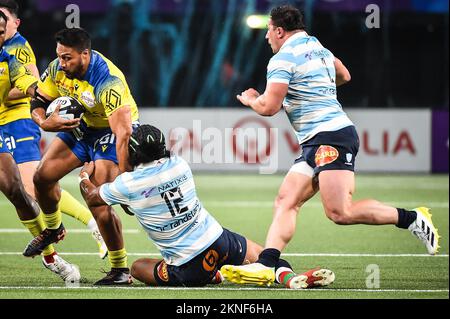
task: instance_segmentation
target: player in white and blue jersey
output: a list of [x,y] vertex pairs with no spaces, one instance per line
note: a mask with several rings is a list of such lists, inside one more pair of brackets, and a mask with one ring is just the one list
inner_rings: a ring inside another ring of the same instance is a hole
[[301,206],[320,190],[323,207],[328,218],[340,225],[360,224],[377,225],[393,224],[400,228],[408,229],[425,244],[429,253],[433,255],[437,253],[439,237],[427,208],[423,207],[417,208],[412,211],[388,206],[374,200],[353,201],[352,196],[355,189],[354,166],[359,147],[359,140],[355,127],[343,110],[337,99],[336,87],[350,81],[350,74],[346,67],[314,37],[309,35],[305,30],[302,14],[294,6],[282,6],[272,9],[266,37],[274,54],[268,66],[266,91],[261,95],[254,89],[247,90],[237,97],[240,102],[264,116],[271,116],[284,109],[297,136],[302,152],[284,180],[275,203],[274,218],[266,239],[266,248],[261,254],[256,264],[237,267],[229,267],[228,271],[246,275],[253,280],[272,274],[281,252],[289,242],[295,233],[297,215]]
[[[225,264],[239,265],[256,261],[258,255],[262,250],[261,246],[245,238],[222,227],[203,205],[197,195],[192,172],[186,161],[172,154],[166,149],[164,136],[159,129],[149,125],[142,125],[131,136],[129,146],[130,164],[135,170],[120,175],[111,183],[104,184],[97,188],[90,181],[90,177],[94,170],[94,163],[86,164],[80,174],[81,189],[84,197],[90,205],[118,204],[127,205],[130,212],[134,214],[145,231],[161,253],[163,260],[145,258],[134,261],[131,271],[133,277],[149,285],[174,286],[202,286],[212,283],[220,283],[222,279],[218,270]],[[334,281],[334,275],[331,271],[319,268],[300,275],[295,274],[287,261],[279,260],[277,267],[279,282],[290,288],[294,289],[328,285]]]
[[325,131],[337,131],[343,128],[352,126],[353,124],[343,110],[337,99],[335,82],[336,74],[334,66],[334,56],[330,51],[324,48],[316,38],[308,35],[304,31],[296,34],[286,45],[283,53],[275,55],[269,63],[267,79],[268,83],[283,83],[288,85],[288,91],[283,106],[294,129],[300,145],[312,138],[318,133]]

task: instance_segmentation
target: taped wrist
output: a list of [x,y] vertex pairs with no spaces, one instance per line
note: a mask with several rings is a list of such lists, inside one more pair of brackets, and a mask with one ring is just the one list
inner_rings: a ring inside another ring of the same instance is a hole
[[85,180],[89,180],[90,179],[89,175],[85,172],[83,172],[83,174],[82,172],[78,178],[78,182],[80,183]]
[[51,102],[38,92],[37,87],[36,87],[34,95],[34,97],[31,101],[30,103],[31,107],[31,112],[36,109],[39,108],[43,108],[44,110],[48,110],[47,109],[51,103]]

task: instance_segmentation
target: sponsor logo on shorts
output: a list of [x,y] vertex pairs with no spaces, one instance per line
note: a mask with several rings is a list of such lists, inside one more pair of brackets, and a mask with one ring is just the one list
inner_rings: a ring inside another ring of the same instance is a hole
[[211,249],[211,250],[208,251],[203,260],[203,267],[206,271],[210,272],[214,270],[217,266],[218,261],[219,259],[219,255],[216,251]]
[[353,154],[349,153],[347,153],[346,156],[346,161],[345,165],[352,166],[353,164],[352,165]]
[[169,276],[167,268],[167,263],[166,265],[165,261],[162,261],[159,265],[157,269],[157,272],[159,277],[162,281],[167,282],[169,281]]
[[339,153],[337,149],[331,146],[327,145],[321,145],[318,149],[315,154],[315,162],[317,167],[321,167],[329,164],[335,161],[336,161],[339,156]]

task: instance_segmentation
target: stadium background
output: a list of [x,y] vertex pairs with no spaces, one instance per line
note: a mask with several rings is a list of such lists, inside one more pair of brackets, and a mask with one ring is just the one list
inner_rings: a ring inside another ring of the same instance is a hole
[[[251,0],[242,1],[234,0],[215,1],[207,0],[154,0],[150,1],[78,0],[21,0],[23,24],[21,30],[32,45],[38,58],[39,69],[43,70],[55,56],[52,35],[64,26],[66,17],[65,11],[66,5],[74,3],[79,5],[81,12],[81,26],[92,32],[94,47],[119,65],[128,78],[139,106],[156,106],[235,107],[239,105],[234,97],[236,92],[251,86],[261,90],[265,87],[265,67],[272,53],[264,38],[266,30],[252,30],[245,25],[246,17],[251,14],[266,14],[274,4],[291,2],[303,8],[308,32],[319,37],[321,42],[343,60],[351,71],[353,78],[352,84],[341,88],[338,93],[344,107],[384,107],[448,109],[448,55],[448,2],[441,0],[340,0],[309,0],[285,1]],[[381,29],[368,29],[365,24],[367,4],[378,4],[381,11]]]
[[[272,53],[264,38],[266,29],[249,29],[245,19],[252,14],[267,14],[271,6],[287,2],[259,0],[239,1],[178,0],[154,1],[69,1],[21,1],[23,23],[21,30],[35,49],[41,73],[55,56],[52,35],[66,24],[66,5],[74,3],[80,6],[82,26],[92,33],[94,48],[103,53],[118,65],[125,74],[140,108],[143,122],[149,122],[158,115],[147,110],[165,110],[176,107],[236,109],[243,111],[234,95],[249,87],[264,91],[266,66]],[[358,167],[362,171],[448,172],[448,134],[443,133],[448,126],[448,2],[439,0],[428,1],[410,0],[390,1],[350,0],[290,1],[303,9],[308,32],[315,35],[347,65],[352,75],[352,83],[339,88],[338,97],[345,109],[380,110],[362,117],[369,120],[372,114],[380,114],[378,122],[368,120],[373,126],[363,127],[357,122],[362,144]],[[381,11],[380,28],[368,29],[365,23],[367,18],[366,7],[372,3],[377,4]],[[192,119],[188,111],[183,126],[190,130],[190,144],[193,149],[199,136],[192,136]],[[203,127],[216,126],[218,120],[214,110],[210,111],[211,116],[203,116]],[[278,139],[279,149],[283,150],[295,141],[293,135],[287,139]],[[248,114],[234,115],[237,119],[222,126],[234,128]],[[166,120],[159,125],[169,135],[176,126]],[[230,170],[256,170],[255,165],[233,165]],[[433,112],[411,117],[410,109],[424,109]],[[246,122],[247,127],[261,127],[256,118]],[[286,131],[290,131],[287,120],[276,123]],[[199,170],[215,170],[217,166],[197,165]],[[285,171],[290,164],[284,163],[278,171]],[[393,155],[397,143],[401,150]],[[260,153],[266,141],[260,141]],[[295,149],[288,156],[296,157]],[[393,110],[402,110],[396,113],[385,113]],[[176,123],[177,116],[170,113]],[[274,126],[269,120],[266,125]]]
[[[140,108],[143,122],[157,124],[170,136],[174,128],[187,128],[183,151],[201,152],[194,120],[202,119],[202,127],[235,128],[237,124],[258,128],[274,127],[279,129],[275,152],[284,160],[276,173],[283,173],[296,156],[295,141],[286,118],[282,113],[273,119],[263,119],[239,106],[234,95],[249,87],[264,91],[266,67],[272,53],[264,37],[267,30],[249,29],[245,19],[251,14],[267,14],[273,5],[291,3],[303,8],[308,32],[315,36],[348,66],[353,80],[338,90],[339,100],[357,125],[362,142],[359,164],[361,171],[379,173],[358,176],[359,191],[357,198],[374,197],[393,204],[434,205],[435,218],[443,236],[442,258],[423,258],[424,248],[405,234],[360,226],[344,228],[333,225],[324,217],[317,197],[303,212],[298,233],[287,250],[298,269],[320,263],[335,267],[341,279],[334,294],[293,295],[288,293],[222,291],[220,296],[227,298],[373,298],[448,298],[448,55],[448,2],[440,0],[307,0],[292,1],[262,0],[134,0],[27,0],[20,1],[22,25],[20,31],[28,40],[36,53],[39,71],[43,72],[55,55],[54,33],[65,26],[67,4],[78,4],[81,11],[81,25],[93,35],[93,47],[107,56],[124,72]],[[236,163],[223,170],[218,164],[194,163],[200,197],[222,223],[262,243],[271,218],[271,203],[283,178],[281,174],[262,176],[258,174],[259,164]],[[114,297],[115,291],[74,294],[46,289],[59,283],[39,266],[39,260],[28,263],[18,256],[29,235],[0,230],[0,269],[7,270],[0,283],[0,298]],[[87,248],[95,252],[87,236],[74,234],[58,246],[82,267],[82,271],[92,282],[98,275],[99,262],[89,255],[76,255]],[[383,271],[392,271],[382,286],[388,291],[372,294],[360,289],[365,287],[365,267],[372,262],[381,265]],[[150,246],[143,233],[125,232],[125,238],[132,261]],[[366,5],[375,3],[381,8],[381,28],[372,30],[366,27]],[[156,291],[145,293],[128,293],[126,298],[172,298],[174,292]],[[37,275],[31,278],[23,277],[6,267],[10,259]],[[20,229],[14,213],[2,197],[0,203],[12,211],[2,225],[3,229]],[[209,298],[209,292],[176,292],[176,296],[183,298]],[[78,190],[74,178],[70,176],[61,183],[75,194]],[[140,229],[137,224],[122,214],[125,229]],[[262,149],[270,138],[266,134],[261,143],[244,147]],[[226,153],[231,146],[229,137],[224,135],[221,146]],[[318,240],[324,232],[334,239],[332,243]],[[11,288],[22,285],[38,287],[37,291]],[[364,253],[370,254],[349,264],[348,259]],[[215,172],[229,170],[228,175],[211,175],[201,171]],[[53,136],[45,135],[43,149]],[[421,175],[391,175],[394,173],[417,173]],[[248,171],[249,175],[235,175],[236,171]],[[322,253],[345,254],[318,257]],[[383,254],[389,254],[383,261],[378,258]],[[68,221],[68,227],[80,228]],[[410,253],[418,256],[395,256]],[[397,272],[406,266],[407,272]],[[414,282],[409,277],[421,278]]]

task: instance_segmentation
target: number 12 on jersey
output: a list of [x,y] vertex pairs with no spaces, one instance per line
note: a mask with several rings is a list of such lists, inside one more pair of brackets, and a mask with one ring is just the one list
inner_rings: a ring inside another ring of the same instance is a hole
[[184,197],[181,191],[180,187],[177,187],[165,192],[161,194],[161,196],[165,201],[169,209],[172,216],[173,217],[174,217],[178,214],[182,214],[188,211],[188,207],[186,207],[180,208],[179,204],[183,201]]

